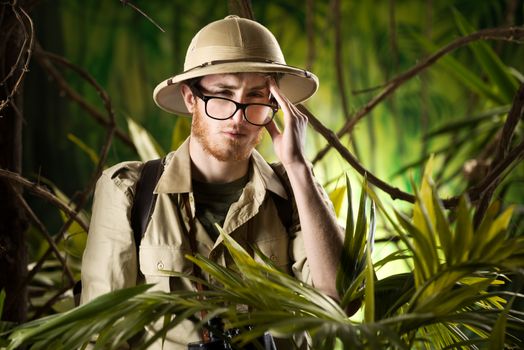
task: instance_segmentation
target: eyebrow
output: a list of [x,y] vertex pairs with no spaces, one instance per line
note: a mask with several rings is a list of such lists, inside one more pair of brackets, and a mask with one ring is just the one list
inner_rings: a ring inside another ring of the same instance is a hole
[[[218,84],[208,87],[211,88],[217,88],[231,90],[235,90],[239,89],[239,86],[227,84],[228,83],[218,83]],[[262,90],[267,88],[269,87],[265,84],[257,86],[256,86],[249,88],[248,92],[249,91],[253,91]]]

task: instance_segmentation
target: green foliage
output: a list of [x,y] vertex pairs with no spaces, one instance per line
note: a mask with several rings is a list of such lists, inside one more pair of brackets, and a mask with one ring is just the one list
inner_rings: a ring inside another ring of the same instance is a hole
[[[368,182],[364,182],[363,189],[360,196],[357,218],[355,224],[353,214],[352,201],[348,200],[347,218],[345,231],[344,248],[342,253],[340,267],[337,273],[337,280],[336,282],[338,294],[342,296],[341,305],[343,308],[347,308],[351,302],[359,301],[354,298],[359,287],[363,284],[364,280],[368,281],[368,288],[370,288],[369,275],[366,275],[366,267],[368,264],[368,256],[372,250],[375,229],[374,222],[375,213],[374,206],[371,206],[371,224],[367,236],[368,221],[366,212],[367,198],[367,194],[365,190]],[[346,177],[346,186],[348,193],[348,199],[352,196],[351,186],[348,177]],[[366,310],[372,309],[372,300],[366,300],[366,305],[370,305]]]
[[[400,254],[396,253],[381,261],[372,263],[372,245],[366,241],[374,236],[365,228],[373,226],[373,209],[368,220],[364,211],[367,195],[376,200],[376,194],[365,185],[360,198],[358,214],[354,224],[350,205],[343,259],[337,282],[347,293],[340,303],[275,268],[267,257],[254,258],[225,233],[220,236],[233,261],[233,266],[224,267],[202,256],[186,256],[212,278],[213,283],[191,276],[165,271],[171,275],[201,282],[208,288],[203,292],[175,291],[171,293],[145,292],[150,286],[140,286],[115,292],[99,297],[90,303],[60,315],[47,317],[16,328],[10,336],[9,350],[25,344],[33,344],[34,349],[54,348],[66,349],[79,347],[91,340],[96,342],[96,348],[115,348],[156,320],[164,320],[162,329],[153,338],[141,343],[140,348],[145,348],[166,331],[204,309],[210,317],[219,315],[227,320],[227,327],[254,326],[233,339],[239,347],[269,330],[279,337],[299,336],[304,331],[309,333],[312,348],[331,350],[336,342],[340,348],[362,349],[371,348],[409,349],[434,345],[438,347],[477,346],[495,349],[507,346],[522,346],[524,341],[519,335],[524,331],[524,323],[518,311],[512,307],[514,300],[523,296],[501,288],[523,267],[524,238],[505,238],[512,209],[498,213],[496,204],[491,207],[485,219],[477,229],[473,229],[469,204],[464,198],[457,209],[449,214],[443,209],[430,178],[431,163],[427,168],[411,217],[396,211],[400,226],[392,221],[406,247]],[[397,259],[413,260],[411,271],[376,280],[375,269]],[[364,297],[364,320],[351,320],[343,310],[347,301]],[[486,252],[486,247],[493,244],[494,237],[504,243],[493,254]],[[249,312],[238,312],[237,305],[249,305]],[[383,212],[384,206],[377,201],[378,208]]]
[[[522,234],[523,167],[516,167],[495,194],[500,200],[492,203],[479,227],[474,228],[471,219],[472,205],[463,197],[457,209],[448,214],[437,197],[437,188],[426,176],[412,214],[398,203],[392,219],[383,203],[385,195],[367,191],[379,209],[378,235],[390,234],[400,242],[393,253],[375,257],[371,268],[371,220],[361,199],[354,224],[352,208],[348,210],[345,250],[337,284],[343,295],[340,308],[363,301],[365,322],[342,326],[332,320],[322,325],[322,315],[302,319],[302,329],[307,329],[327,349],[338,337],[340,346],[409,348],[413,345],[442,348],[450,344],[499,348],[503,342],[521,344],[510,334],[522,329],[522,319],[507,301],[513,298],[504,291],[522,264],[524,242],[509,237]],[[489,164],[492,146],[506,117],[518,81],[523,82],[523,46],[519,43],[479,42],[448,55],[401,88],[355,128],[351,136],[358,148],[359,161],[376,174],[402,189],[414,189],[406,170],[413,171],[415,178],[431,153],[435,155],[434,164],[440,194],[459,193],[484,175],[480,170],[467,177],[462,170],[467,160],[481,158]],[[85,67],[108,91],[116,111],[127,110],[134,120],[117,111],[117,124],[123,129],[127,125],[139,155],[117,142],[112,145],[109,164],[139,156],[143,160],[156,158],[177,147],[187,136],[191,119],[166,115],[157,109],[149,97],[156,82],[182,69],[183,55],[192,35],[205,23],[228,14],[225,1],[211,6],[205,1],[190,2],[177,0],[169,3],[144,2],[139,5],[168,31],[164,34],[120,2],[59,2],[49,18],[36,26],[49,29],[38,33],[44,49],[57,50],[71,61]],[[343,45],[340,49],[344,70],[340,73],[348,91],[377,86],[460,36],[489,26],[522,25],[521,7],[510,13],[509,2],[455,2],[447,0],[438,2],[394,2],[394,9],[389,2],[342,2],[340,10]],[[27,94],[25,160],[24,169],[40,174],[40,168],[63,189],[63,198],[70,203],[71,194],[83,185],[95,159],[103,132],[75,105],[55,100],[55,86],[27,80],[26,92],[35,84],[38,94]],[[312,69],[321,79],[320,89],[307,105],[331,130],[337,130],[349,116],[342,114],[340,100],[347,99],[351,113],[365,105],[375,92],[341,95],[334,60],[337,49],[334,41],[333,16],[330,2],[314,2],[313,17],[314,31],[312,48],[304,33],[306,15],[303,1],[252,2],[256,17],[277,34],[289,64],[305,67],[305,52],[313,54]],[[188,316],[190,311],[209,307],[186,296],[148,295],[123,310],[134,310],[144,303],[150,308],[139,320],[120,323],[114,317],[114,333],[96,327],[96,314],[89,329],[85,324],[67,334],[72,337],[101,331],[110,346],[119,342],[111,336],[122,331],[121,340],[148,323],[157,306]],[[63,268],[52,256],[33,280],[31,307],[45,305],[64,284]],[[75,221],[66,234],[66,241],[58,246],[77,278],[78,260],[86,234]],[[351,168],[332,151],[315,169],[321,180],[338,177]],[[275,317],[275,328],[287,336],[295,331],[290,312],[267,311],[259,314],[260,319]],[[98,94],[85,88],[82,80],[67,74],[66,79],[89,103],[99,104]],[[36,247],[30,261],[34,265],[49,246],[36,232],[29,243]],[[308,153],[313,156],[326,141],[314,133],[308,136]],[[344,186],[329,192],[336,209],[343,214]],[[390,271],[389,275],[378,280],[376,273],[402,261],[409,271]],[[272,299],[276,303],[289,296],[283,292]],[[68,341],[55,338],[57,331],[48,338],[58,343]],[[66,308],[67,304],[54,304],[55,310]],[[108,318],[106,325],[110,330],[109,312],[99,316]],[[268,288],[267,284],[253,284],[249,287]],[[522,136],[522,122],[514,135]],[[225,282],[234,283],[234,272]],[[174,324],[166,317],[166,329]],[[183,306],[169,309],[175,301]],[[352,190],[347,186],[350,207]],[[78,219],[87,222],[86,212]],[[79,150],[88,157],[77,157]],[[217,312],[227,312],[215,305]],[[513,233],[509,232],[513,216]],[[231,273],[220,269],[216,273]]]
[[[5,337],[9,330],[13,328],[15,325],[15,323],[11,322],[4,321],[0,321],[0,346],[1,348],[6,347],[9,343],[8,339]],[[4,303],[5,303],[6,294],[4,289],[0,290],[0,320],[2,319]]]
[[[474,57],[478,61],[484,72],[496,89],[500,91],[500,95],[504,99],[505,103],[510,103],[516,90],[518,89],[518,84],[515,78],[510,73],[510,71],[491,47],[486,42],[480,42],[470,45],[470,47],[474,53]],[[470,34],[476,30],[473,27],[461,13],[454,9],[453,13],[458,26],[462,34],[465,35]]]

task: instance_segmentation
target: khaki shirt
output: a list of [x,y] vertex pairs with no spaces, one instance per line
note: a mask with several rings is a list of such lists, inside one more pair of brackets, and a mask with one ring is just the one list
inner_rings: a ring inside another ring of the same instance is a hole
[[[164,271],[192,272],[192,263],[183,256],[192,253],[187,235],[189,228],[189,219],[184,204],[189,202],[191,215],[195,216],[195,210],[191,176],[191,164],[188,139],[180,148],[166,156],[165,169],[159,180],[154,192],[158,195],[152,216],[140,244],[138,262],[130,220],[130,215],[136,182],[143,166],[143,162],[124,162],[105,170],[97,183],[88,238],[82,264],[82,289],[81,303],[85,303],[104,293],[136,285],[138,265],[146,283],[155,284],[153,290],[169,291],[195,289],[188,280],[170,276]],[[287,199],[288,195],[275,171],[284,172],[282,165],[271,167],[255,150],[251,158],[250,178],[237,202],[231,204],[222,229],[249,251],[249,246],[254,244],[279,267],[307,283],[311,283],[309,268],[306,258],[296,209],[293,204],[293,226],[286,229],[279,218],[276,207],[268,191]],[[229,262],[225,255],[221,237],[214,242],[196,219],[197,252],[227,267]],[[194,330],[193,323],[187,320],[168,333],[163,349],[187,349],[187,343],[199,340],[200,334]],[[153,348],[162,349],[160,341]],[[182,196],[189,196],[185,202]],[[330,203],[325,193],[326,202]]]

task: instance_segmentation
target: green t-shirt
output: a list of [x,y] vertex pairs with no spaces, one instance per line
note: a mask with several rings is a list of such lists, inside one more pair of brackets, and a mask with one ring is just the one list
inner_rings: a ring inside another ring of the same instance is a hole
[[247,175],[239,179],[229,183],[223,184],[206,183],[194,180],[192,181],[196,208],[196,217],[204,227],[212,239],[216,239],[219,233],[215,226],[215,222],[223,226],[227,213],[232,203],[236,202],[242,194],[243,189],[249,180],[249,176]]

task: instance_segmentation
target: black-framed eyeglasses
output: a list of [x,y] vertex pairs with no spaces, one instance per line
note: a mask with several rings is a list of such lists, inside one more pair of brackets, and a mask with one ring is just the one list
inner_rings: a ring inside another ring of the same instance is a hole
[[242,110],[245,120],[251,124],[258,126],[264,126],[270,123],[278,110],[278,106],[270,104],[256,103],[240,103],[230,99],[222,97],[208,96],[204,95],[196,86],[190,86],[192,93],[205,102],[205,111],[208,117],[218,120],[225,120],[231,118],[240,109]]

